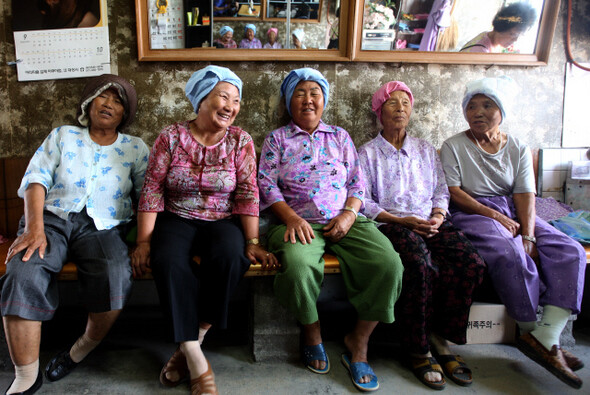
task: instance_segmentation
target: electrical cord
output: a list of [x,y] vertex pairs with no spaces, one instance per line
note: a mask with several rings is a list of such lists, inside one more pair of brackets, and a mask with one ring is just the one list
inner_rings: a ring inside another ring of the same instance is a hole
[[570,42],[571,18],[572,0],[568,0],[567,22],[566,37],[566,54],[569,61],[576,66],[581,69],[586,71],[590,71],[590,68],[583,66],[576,61],[572,55],[571,51]]

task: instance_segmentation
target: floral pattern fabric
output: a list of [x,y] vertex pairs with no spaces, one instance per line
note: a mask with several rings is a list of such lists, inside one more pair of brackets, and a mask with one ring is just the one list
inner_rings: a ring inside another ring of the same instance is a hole
[[271,132],[266,138],[262,148],[258,180],[261,193],[261,211],[279,201],[284,201],[301,217],[311,223],[327,223],[341,212],[348,197],[355,197],[363,202],[365,185],[356,150],[353,142],[348,133],[340,127],[327,125],[321,121],[316,130],[311,135],[301,129],[292,122],[285,126]]
[[141,190],[148,161],[149,149],[140,138],[119,133],[115,142],[107,146],[99,145],[91,139],[88,128],[68,125],[53,129],[33,156],[28,166],[17,194],[22,197],[30,184],[37,183],[44,186],[46,193],[44,208],[63,219],[68,219],[69,214],[81,212],[85,208],[98,230],[110,229],[121,224],[129,222],[133,213],[131,195],[135,193],[134,197],[138,199]]
[[242,39],[240,43],[239,48],[250,49],[261,49],[262,45],[260,40],[256,38],[252,39],[254,40]]
[[359,148],[360,161],[366,180],[366,192],[364,213],[370,218],[375,219],[381,211],[385,211],[400,217],[413,216],[429,220],[432,209],[436,207],[447,210],[450,197],[440,159],[434,147],[424,140],[407,135],[401,148],[397,149],[380,135]]
[[153,146],[139,205],[139,211],[154,212],[169,211],[187,219],[217,220],[236,215],[245,215],[258,216],[259,194],[256,182],[256,159],[253,141],[250,135],[238,127],[230,126],[221,141],[214,145],[207,147],[196,141],[190,131],[189,121],[169,125],[160,133]]

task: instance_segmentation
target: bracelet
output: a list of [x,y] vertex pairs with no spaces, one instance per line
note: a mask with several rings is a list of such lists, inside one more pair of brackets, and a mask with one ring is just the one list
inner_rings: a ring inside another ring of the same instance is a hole
[[536,244],[536,237],[532,236],[524,235],[522,235],[522,238],[525,240],[527,240],[533,243],[534,244]]
[[356,218],[358,216],[358,212],[351,206],[346,206],[345,208],[340,211],[350,211],[354,213]]

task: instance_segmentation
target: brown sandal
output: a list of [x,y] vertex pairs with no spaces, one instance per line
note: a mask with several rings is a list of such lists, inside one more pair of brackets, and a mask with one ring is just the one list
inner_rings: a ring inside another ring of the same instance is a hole
[[192,379],[190,383],[191,389],[191,395],[205,395],[203,394],[212,395],[218,395],[218,391],[214,379],[214,374],[211,367],[209,361],[207,361],[208,366],[208,370],[196,379]]
[[[162,385],[169,387],[176,387],[188,377],[189,373],[185,355],[183,353],[180,349],[180,346],[177,349],[162,369],[160,375],[160,381]],[[166,373],[175,371],[178,372],[179,378],[177,381],[172,381],[166,377]]]

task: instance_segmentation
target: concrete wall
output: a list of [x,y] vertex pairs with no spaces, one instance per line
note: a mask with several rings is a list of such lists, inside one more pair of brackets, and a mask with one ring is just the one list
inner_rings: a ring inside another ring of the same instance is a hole
[[[553,42],[549,65],[545,67],[527,67],[405,64],[401,65],[381,63],[331,63],[244,62],[219,64],[232,68],[244,81],[243,106],[235,123],[252,134],[259,149],[266,134],[281,124],[277,110],[279,99],[278,89],[283,78],[291,68],[307,66],[320,69],[332,84],[330,102],[323,117],[325,121],[339,125],[348,130],[357,144],[365,143],[378,132],[379,127],[370,109],[370,97],[381,84],[393,79],[405,81],[415,93],[416,101],[409,129],[413,135],[427,139],[438,147],[448,137],[466,128],[460,105],[465,82],[476,78],[506,74],[512,76],[523,88],[511,116],[502,129],[522,139],[533,147],[559,147],[561,143],[565,62],[565,33],[567,0],[563,0]],[[0,156],[31,155],[53,127],[74,122],[75,107],[86,80],[76,79],[35,82],[16,82],[16,69],[5,62],[14,60],[14,47],[11,28],[11,0],[6,0],[0,6]],[[163,127],[175,121],[192,118],[192,109],[184,94],[184,85],[193,71],[208,64],[204,62],[137,62],[134,1],[130,0],[109,0],[109,23],[112,71],[129,79],[135,84],[140,98],[138,117],[129,132],[142,137],[149,145]],[[577,61],[590,62],[590,1],[574,0],[572,48]]]

